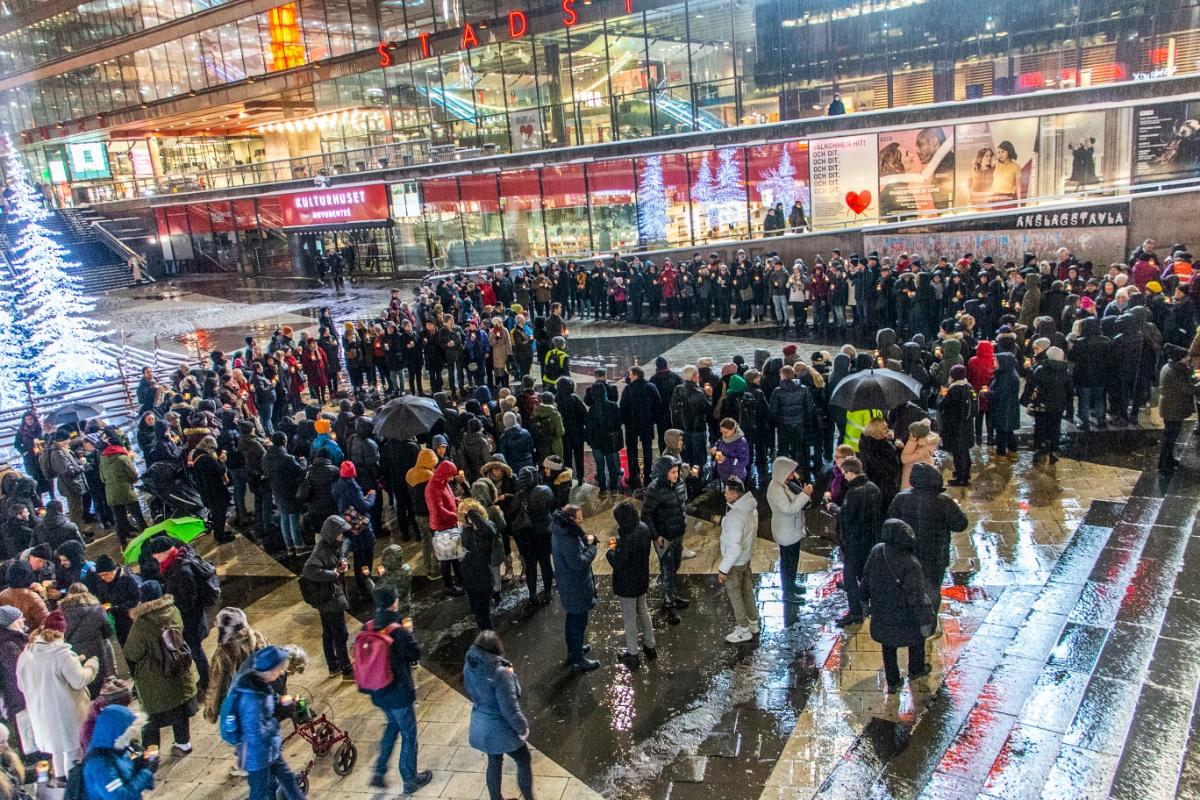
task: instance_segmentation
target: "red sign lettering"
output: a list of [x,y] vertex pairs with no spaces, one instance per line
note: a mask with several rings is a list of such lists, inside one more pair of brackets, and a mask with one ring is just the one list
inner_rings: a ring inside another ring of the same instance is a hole
[[430,55],[429,39],[431,35],[429,32],[423,32],[417,35],[421,44],[422,57],[429,57]]
[[379,54],[379,63],[380,67],[389,67],[393,62],[392,56],[390,52],[390,44],[386,42],[378,44],[377,51]]
[[388,216],[388,191],[386,185],[381,183],[368,185],[301,192],[276,196],[281,210],[282,227],[304,227],[322,225],[386,220]]
[[509,22],[510,38],[515,39],[522,37],[527,33],[528,21],[524,12],[517,10],[509,11],[508,18]]
[[570,27],[576,24],[578,16],[574,9],[575,0],[561,0],[561,5],[563,12],[563,16],[562,20],[565,27]]
[[468,21],[463,28],[460,43],[460,49],[468,49],[471,47],[478,46],[479,41],[471,24]]

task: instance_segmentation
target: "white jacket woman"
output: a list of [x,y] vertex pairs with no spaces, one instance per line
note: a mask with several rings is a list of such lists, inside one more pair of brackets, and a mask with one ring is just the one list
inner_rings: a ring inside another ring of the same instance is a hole
[[772,537],[780,547],[779,567],[784,601],[800,602],[800,595],[805,591],[804,586],[796,584],[800,544],[805,535],[804,509],[810,504],[813,490],[811,485],[803,486],[801,491],[794,491],[792,487],[798,487],[797,461],[781,455],[773,463],[772,477],[767,489],[766,496],[771,512]]
[[81,726],[89,711],[90,701],[87,686],[98,676],[99,664],[95,656],[84,661],[63,638],[63,633],[44,627],[32,633],[30,642],[17,660],[17,683],[26,700],[37,750],[52,754],[55,777],[64,780],[71,765],[82,756],[79,748]]

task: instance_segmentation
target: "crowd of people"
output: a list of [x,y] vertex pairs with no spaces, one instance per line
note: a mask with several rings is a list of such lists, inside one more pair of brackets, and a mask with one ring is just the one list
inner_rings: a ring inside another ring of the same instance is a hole
[[[599,600],[592,565],[603,551],[626,638],[617,660],[633,670],[658,657],[651,596],[667,625],[679,625],[691,601],[680,578],[688,513],[715,507],[720,519],[719,574],[733,613],[732,645],[753,641],[761,630],[751,565],[761,519],[768,510],[785,604],[805,602],[798,562],[808,511],[823,508],[842,556],[847,628],[869,620],[883,651],[888,692],[901,686],[897,650],[907,648],[910,679],[928,675],[924,643],[941,632],[936,619],[953,535],[969,522],[942,480],[942,451],[956,487],[971,485],[973,453],[1015,458],[1022,406],[1033,419],[1035,458],[1055,463],[1064,418],[1087,428],[1136,423],[1157,383],[1164,433],[1159,467],[1171,473],[1182,424],[1195,409],[1200,348],[1191,257],[1180,244],[1161,262],[1149,242],[1101,276],[1063,251],[1052,261],[997,265],[991,259],[831,258],[785,270],[779,257],[655,264],[633,256],[439,278],[404,301],[397,290],[375,318],[338,323],[322,308],[314,334],[285,328],[160,381],[147,369],[137,388],[138,418],[129,432],[97,420],[50,430],[33,411],[24,416],[13,443],[24,468],[0,472],[0,682],[5,722],[19,734],[19,751],[50,759],[53,780],[65,784],[76,763],[90,798],[133,798],[153,784],[161,728],[172,727],[174,756],[190,753],[190,720],[201,708],[236,752],[253,799],[302,796],[280,752],[280,721],[301,713],[286,690],[287,674],[304,668],[304,653],[268,643],[238,608],[221,608],[216,567],[164,534],[145,541],[136,568],[87,551],[99,534],[112,529],[122,548],[152,519],[195,510],[219,544],[243,535],[297,568],[301,596],[319,615],[329,680],[354,680],[383,712],[385,730],[371,786],[383,787],[397,737],[402,788],[411,792],[431,779],[419,768],[412,668],[421,657],[412,596],[423,580],[468,610],[480,631],[463,664],[473,708],[469,743],[488,755],[488,795],[499,799],[503,755],[516,761],[520,791],[532,798],[528,726],[519,706],[520,686],[494,627],[504,587],[526,586],[523,614],[542,613],[558,589],[568,666],[582,675],[600,667],[587,642],[588,616]],[[802,355],[795,343],[717,364],[709,357],[677,368],[665,356],[617,375],[597,368],[582,392],[571,370],[569,323],[579,316],[645,322],[761,321],[854,343]],[[921,390],[895,408],[846,410],[830,401],[839,384],[856,373],[882,367],[905,373]],[[404,437],[378,437],[372,414],[387,397],[429,392],[440,415],[427,431]],[[607,547],[588,531],[584,512],[610,508],[616,526]],[[382,665],[351,655],[363,635],[387,642]],[[136,482],[148,476],[171,491],[151,493],[145,514]],[[372,619],[352,639],[346,611]],[[218,632],[211,665],[204,648],[214,621]]]

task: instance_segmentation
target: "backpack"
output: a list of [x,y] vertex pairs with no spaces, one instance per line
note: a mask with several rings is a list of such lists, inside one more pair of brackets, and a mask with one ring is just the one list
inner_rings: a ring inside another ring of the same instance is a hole
[[243,743],[243,734],[235,708],[237,691],[236,687],[237,681],[236,676],[220,705],[218,723],[220,737],[225,743],[235,747]]
[[169,627],[163,630],[160,636],[160,656],[163,672],[170,677],[181,677],[186,676],[193,662],[192,653],[179,628]]
[[399,625],[393,623],[381,631],[376,630],[373,621],[368,623],[356,634],[354,642],[353,670],[356,683],[360,691],[367,692],[385,689],[394,682],[391,653],[392,633]]
[[549,417],[545,416],[533,414],[531,417],[532,432],[536,449],[540,455],[546,456],[552,451],[553,445],[554,434]]
[[221,590],[220,581],[215,566],[201,558],[193,552],[189,552],[184,565],[190,567],[197,584],[197,592],[199,605],[203,610],[219,605],[221,598]]
[[670,404],[671,425],[676,428],[683,428],[683,421],[685,412],[686,400],[686,394],[681,385],[676,387],[672,392]]

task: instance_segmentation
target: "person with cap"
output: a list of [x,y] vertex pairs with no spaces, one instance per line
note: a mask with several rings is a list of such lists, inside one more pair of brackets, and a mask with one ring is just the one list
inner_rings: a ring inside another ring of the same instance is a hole
[[[88,714],[81,725],[80,736],[80,748],[85,754],[90,749],[97,721],[101,712],[109,706],[130,706],[134,698],[134,687],[131,680],[123,680],[115,676],[111,676],[103,680],[98,696],[91,703]],[[138,723],[138,738],[145,723],[144,716]]]
[[1034,435],[1035,459],[1047,457],[1052,464],[1058,461],[1057,452],[1061,435],[1062,420],[1073,395],[1072,385],[1063,350],[1058,347],[1049,347],[1046,352],[1046,361],[1035,367],[1027,382],[1021,398],[1021,404],[1027,406],[1034,418]]
[[95,657],[82,661],[65,640],[66,620],[59,611],[46,616],[40,626],[31,632],[28,644],[17,659],[17,686],[25,697],[33,743],[26,743],[27,750],[51,754],[56,784],[64,787],[69,768],[79,759],[79,736],[82,723],[88,712],[90,702],[87,687],[97,675],[99,664]]
[[398,737],[402,740],[398,766],[405,795],[413,794],[432,780],[432,772],[428,770],[418,771],[418,733],[414,705],[416,697],[412,669],[420,660],[421,650],[411,631],[411,623],[406,621],[401,613],[399,596],[391,586],[383,585],[373,589],[374,618],[364,626],[364,630],[382,632],[390,639],[389,651],[392,679],[390,684],[380,689],[368,691],[372,703],[385,714],[386,726],[382,734],[379,753],[369,786],[376,789],[387,788],[386,773]]
[[56,489],[66,502],[71,522],[79,529],[85,528],[85,511],[83,499],[87,489],[84,463],[72,448],[70,434],[64,429],[59,429],[55,434],[48,456],[48,477],[56,478]]
[[249,800],[305,800],[293,773],[283,757],[280,718],[288,716],[290,709],[282,706],[275,685],[288,670],[290,653],[281,647],[268,645],[255,652],[247,668],[239,673],[229,689],[235,696],[232,702],[232,713],[242,740],[235,749],[238,766],[248,774]]
[[753,574],[750,565],[758,524],[757,503],[752,493],[747,491],[742,481],[732,477],[724,481],[724,497],[727,507],[721,523],[720,546],[721,558],[718,567],[718,580],[724,586],[735,616],[735,629],[725,637],[727,642],[737,644],[751,641],[761,630],[755,598]]
[[[633,365],[626,374],[627,383],[621,395],[619,406],[624,427],[629,473],[626,480],[630,488],[635,489],[650,482],[652,473],[654,428],[661,399],[654,385],[645,379],[644,371],[639,365]],[[641,471],[639,476],[639,443],[642,456]]]
[[335,466],[339,466],[345,458],[344,452],[332,434],[332,421],[323,416],[313,422],[316,435],[312,442],[311,451],[315,453],[324,448],[331,463]]
[[679,460],[664,455],[655,462],[652,481],[647,485],[643,501],[642,520],[649,529],[658,555],[660,568],[661,606],[670,624],[675,625],[681,622],[676,610],[690,606],[689,601],[678,593],[676,585],[677,573],[683,557],[683,537],[686,530],[685,494],[678,489],[683,478]]
[[551,341],[551,348],[541,357],[542,379],[543,385],[553,391],[558,378],[570,375],[570,360],[566,349],[568,344],[563,336],[554,336]]
[[58,500],[50,500],[45,507],[45,514],[34,529],[33,541],[37,544],[44,544],[52,551],[56,550],[67,541],[76,541],[81,545],[85,544],[85,540],[78,526],[68,518],[64,513],[62,502]]
[[[158,745],[160,729],[170,725],[174,734],[173,751],[182,757],[192,751],[190,740],[190,719],[198,710],[198,674],[193,651],[185,667],[176,668],[164,660],[166,642],[184,640],[183,620],[171,594],[164,594],[163,587],[158,581],[143,582],[140,595],[142,602],[130,612],[133,623],[123,651],[132,673],[142,709],[149,717],[141,739],[145,745]],[[177,658],[187,658],[183,650],[177,650]]]
[[683,381],[680,375],[670,369],[668,360],[663,356],[658,356],[655,361],[655,372],[648,380],[656,389],[660,401],[656,407],[655,420],[660,455],[665,446],[664,437],[666,430],[673,428],[671,410],[671,400],[675,390]]
[[155,788],[155,776],[159,763],[159,759],[148,757],[143,750],[132,747],[139,740],[143,718],[124,705],[114,703],[100,711],[96,719],[89,746],[83,761],[83,782],[88,800],[139,800],[145,792]]
[[511,411],[503,413],[502,420],[504,430],[497,443],[500,454],[504,456],[506,462],[515,472],[525,467],[534,465],[534,441],[529,431],[520,426],[518,415]]
[[123,550],[131,536],[129,517],[130,513],[141,530],[147,526],[134,485],[139,477],[128,450],[114,441],[101,450],[99,465],[100,477],[103,483],[107,502],[112,511],[118,539]]
[[66,621],[65,639],[79,655],[85,659],[93,657],[97,658],[99,667],[96,678],[89,685],[89,694],[94,698],[98,693],[104,680],[115,675],[116,669],[114,653],[110,641],[114,634],[114,628],[106,611],[86,585],[77,582],[71,585],[59,605],[59,609],[63,614]]
[[208,582],[204,573],[214,568],[210,565],[200,564],[201,558],[185,545],[177,544],[167,536],[158,535],[147,541],[143,549],[157,564],[164,592],[171,595],[182,618],[184,638],[192,652],[192,657],[196,665],[201,691],[208,686],[208,663],[202,644],[210,629],[206,601],[208,591],[202,586]]
[[340,516],[331,515],[323,521],[316,546],[303,567],[300,586],[303,599],[318,612],[321,624],[323,649],[330,677],[353,678],[352,666],[347,648],[348,634],[344,615],[349,606],[342,582],[349,565],[343,555],[343,541],[350,529],[349,523]]
[[932,606],[920,564],[914,553],[917,544],[912,528],[902,520],[890,518],[883,523],[880,542],[871,549],[864,568],[861,590],[864,601],[869,601],[871,609],[870,635],[882,648],[887,692],[892,695],[899,691],[901,680],[897,659],[897,650],[902,646],[908,648],[908,672],[910,680],[922,678],[932,672],[925,660],[925,641],[936,619],[936,611]]
[[339,468],[339,478],[332,487],[337,513],[352,524],[349,534],[350,549],[354,557],[354,577],[360,598],[365,598],[368,592],[367,581],[373,567],[374,546],[376,539],[370,520],[372,512],[379,501],[374,488],[364,494],[358,481],[355,463],[346,459]]
[[1183,422],[1191,416],[1200,397],[1200,385],[1188,364],[1188,352],[1185,348],[1169,343],[1164,345],[1163,352],[1166,362],[1160,372],[1159,382],[1161,390],[1159,410],[1164,426],[1158,462],[1158,470],[1164,474],[1172,474],[1180,463],[1174,456],[1175,447],[1181,432]]
[[971,457],[970,451],[974,444],[973,420],[978,413],[977,400],[974,390],[967,378],[967,366],[957,364],[950,368],[951,383],[942,392],[937,402],[943,447],[952,455],[954,463],[954,478],[948,485],[962,487],[970,486]]
[[[30,630],[35,630],[40,627],[49,613],[41,586],[33,581],[34,573],[28,563],[18,559],[10,563],[5,574],[5,588],[0,593],[0,604],[15,607],[21,614]],[[49,549],[44,544],[38,547]],[[38,586],[38,590],[33,589],[34,584]]]

